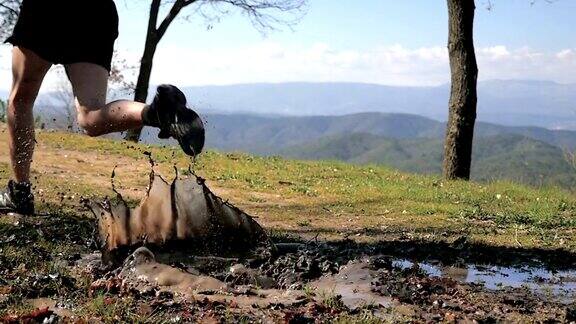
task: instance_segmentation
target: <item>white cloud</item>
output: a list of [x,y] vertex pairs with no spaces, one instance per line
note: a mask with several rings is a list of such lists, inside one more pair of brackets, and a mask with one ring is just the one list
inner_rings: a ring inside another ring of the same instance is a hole
[[[152,78],[154,82],[172,82],[176,79],[185,84],[223,84],[253,82],[314,81],[347,81],[395,84],[438,84],[446,81],[445,75],[448,71],[447,56],[442,48],[426,48],[411,50],[398,45],[387,47],[379,47],[368,51],[346,50],[334,50],[327,44],[320,43],[307,47],[288,47],[273,43],[263,43],[232,49],[213,49],[200,52],[181,47],[167,47],[159,50]],[[431,67],[437,67],[435,72]]]
[[566,49],[557,53],[556,56],[558,59],[565,60],[576,60],[576,49]]
[[567,51],[561,51],[557,53],[547,53],[531,49],[527,47],[516,49],[508,49],[504,47],[496,51],[488,51],[481,49],[478,54],[479,74],[479,79],[528,79],[549,80],[564,83],[572,83],[576,82],[576,60],[567,58]]
[[501,45],[497,46],[482,48],[477,52],[480,56],[493,61],[499,60],[503,60],[509,58],[510,58],[511,54],[505,46]]
[[[274,43],[261,43],[240,48],[228,49],[215,49],[199,52],[182,47],[163,48],[159,51],[153,79],[156,82],[169,82],[177,80],[184,84],[224,84],[250,82],[317,81],[343,81],[366,82],[397,85],[434,85],[449,82],[449,61],[446,47],[440,46],[412,49],[399,45],[377,47],[367,51],[349,50],[334,50],[327,44],[322,43],[307,47],[290,47]],[[514,49],[501,45],[476,49],[481,80],[492,79],[538,79],[569,83],[576,82],[576,51],[570,49],[556,53],[546,53],[525,47]]]
[[[338,81],[363,82],[396,85],[413,85],[422,86],[446,83],[450,81],[448,53],[445,46],[438,46],[412,49],[399,45],[377,47],[363,51],[351,49],[335,50],[327,43],[320,43],[309,46],[289,46],[272,42],[261,42],[240,47],[199,50],[191,47],[167,45],[159,48],[155,61],[152,80],[155,84],[167,82],[182,85],[228,84],[258,82],[314,81]],[[550,80],[566,83],[576,83],[576,49],[567,49],[553,53],[538,51],[527,47],[512,49],[502,45],[478,48],[479,79],[533,79]],[[0,49],[0,89],[8,89],[11,80],[9,48],[3,45]],[[138,62],[140,53],[123,52],[122,56],[130,62]],[[53,82],[54,77],[50,76],[46,83]]]

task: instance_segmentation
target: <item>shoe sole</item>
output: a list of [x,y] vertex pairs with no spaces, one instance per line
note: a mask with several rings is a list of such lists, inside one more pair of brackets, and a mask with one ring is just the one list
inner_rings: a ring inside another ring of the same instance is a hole
[[174,85],[164,84],[157,87],[157,96],[165,98],[170,98],[173,104],[178,105],[175,109],[176,120],[175,124],[171,125],[169,129],[161,129],[158,135],[159,139],[167,139],[171,137],[176,139],[184,153],[190,156],[194,157],[201,153],[205,142],[205,132],[204,125],[199,115],[194,111],[186,106],[187,100],[183,92]]
[[[177,115],[180,121],[175,124],[187,128],[183,135],[174,136],[184,153],[190,156],[194,157],[202,152],[205,142],[205,130],[204,125],[199,115],[191,109],[186,108],[186,112],[180,111]],[[185,120],[180,122],[183,118]],[[174,133],[178,133],[175,130]]]

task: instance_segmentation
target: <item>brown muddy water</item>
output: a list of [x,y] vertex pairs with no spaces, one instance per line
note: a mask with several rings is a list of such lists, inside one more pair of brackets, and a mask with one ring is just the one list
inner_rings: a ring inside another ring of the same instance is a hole
[[[440,262],[415,262],[387,255],[358,255],[358,251],[343,249],[325,244],[308,244],[280,243],[279,254],[264,260],[246,260],[216,257],[189,257],[180,261],[162,256],[158,259],[171,260],[172,265],[160,263],[153,257],[138,265],[133,264],[133,255],[127,259],[118,275],[123,289],[135,294],[159,296],[168,293],[174,301],[201,300],[232,305],[238,311],[259,314],[254,317],[265,316],[253,310],[273,309],[279,312],[295,311],[308,314],[301,309],[317,305],[326,312],[320,318],[330,319],[335,309],[353,314],[368,312],[375,319],[393,321],[404,318],[434,321],[454,318],[480,321],[501,320],[523,321],[527,319],[558,319],[569,323],[576,297],[576,270],[553,271],[537,266],[510,267],[469,264],[463,266],[445,265]],[[80,259],[77,267],[86,268],[89,264],[94,270],[101,266],[98,253]],[[108,279],[96,285],[95,290],[104,286]],[[305,317],[313,322],[313,317]],[[273,321],[274,316],[266,319]]]
[[[275,254],[257,258],[230,258],[218,256],[171,254],[156,247],[136,249],[118,268],[103,263],[100,252],[84,255],[70,265],[70,273],[92,278],[89,294],[110,299],[134,298],[145,307],[152,305],[166,312],[166,320],[177,322],[195,322],[203,320],[208,313],[217,322],[228,322],[232,319],[269,323],[321,323],[342,320],[347,323],[369,318],[373,321],[446,322],[462,321],[475,322],[570,322],[576,320],[574,288],[576,272],[573,268],[554,271],[533,264],[515,267],[462,262],[458,265],[442,260],[410,261],[377,249],[366,248],[349,242],[309,242],[297,243],[274,240],[278,248]],[[54,296],[49,299],[30,300],[32,304],[51,308],[51,320],[66,319],[78,319],[80,306],[65,296]]]

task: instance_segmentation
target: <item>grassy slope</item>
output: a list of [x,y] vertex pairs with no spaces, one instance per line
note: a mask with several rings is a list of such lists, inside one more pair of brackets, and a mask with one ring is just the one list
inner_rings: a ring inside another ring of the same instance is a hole
[[[309,235],[321,234],[325,238],[353,237],[359,240],[392,239],[409,237],[430,240],[451,239],[465,235],[476,241],[497,245],[513,245],[527,247],[560,247],[576,252],[576,198],[567,192],[553,188],[537,190],[507,182],[484,184],[461,182],[445,182],[437,177],[408,174],[377,166],[356,166],[335,162],[308,162],[212,152],[205,152],[193,167],[199,175],[207,179],[209,186],[225,198],[245,209],[270,229]],[[77,208],[79,195],[110,195],[110,173],[117,164],[117,186],[129,197],[137,199],[143,195],[147,182],[148,162],[142,151],[151,150],[161,172],[169,176],[173,173],[173,163],[182,171],[186,170],[190,161],[175,149],[139,146],[133,147],[126,143],[58,133],[39,133],[38,138],[39,145],[34,164],[34,174],[38,176],[36,190],[41,210],[51,209],[74,212]],[[0,179],[7,179],[7,151],[5,133],[0,134]]]
[[[574,168],[566,160],[563,152],[560,148],[524,136],[511,134],[504,134],[484,137],[476,137],[473,155],[472,178],[483,181],[497,179],[503,179],[535,186],[548,185],[558,185],[567,189],[573,188],[576,184],[576,175]],[[401,140],[388,138],[370,134],[357,133],[322,138],[306,145],[292,147],[282,152],[284,156],[308,159],[335,159],[360,164],[373,163],[385,165],[407,171],[428,174],[441,173],[443,143],[442,139],[413,139]]]

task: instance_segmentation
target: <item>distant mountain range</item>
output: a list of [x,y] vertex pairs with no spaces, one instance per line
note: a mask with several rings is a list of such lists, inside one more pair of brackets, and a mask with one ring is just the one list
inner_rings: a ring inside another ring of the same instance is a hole
[[[207,112],[248,113],[303,116],[324,115],[341,115],[365,112],[402,113],[419,115],[439,120],[446,120],[449,94],[449,85],[433,87],[403,87],[356,83],[280,83],[278,84],[251,84],[219,86],[187,87],[183,89],[192,104]],[[478,118],[481,121],[513,126],[522,126],[529,125],[555,129],[576,129],[576,84],[567,85],[543,81],[493,80],[479,83]]]
[[[443,139],[445,132],[445,123],[416,115],[383,113],[361,113],[352,115],[336,116],[277,117],[235,114],[211,114],[205,115],[207,131],[207,145],[224,150],[242,150],[254,153],[265,154],[276,153],[289,146],[302,145],[324,137],[342,134],[365,133],[393,139],[416,139],[420,138]],[[536,127],[513,127],[479,122],[476,126],[475,135],[481,137],[508,134],[520,135],[535,139],[561,148],[576,149],[576,131],[552,130]]]
[[[262,83],[218,86],[182,87],[192,105],[196,106],[202,113],[242,113],[266,115],[296,116],[343,115],[367,112],[400,113],[414,114],[442,121],[446,120],[449,92],[449,85],[430,87],[407,87],[357,83]],[[554,129],[576,129],[576,84],[561,84],[545,81],[501,80],[479,82],[478,120],[498,124],[512,126],[523,126],[528,125]],[[39,97],[45,102],[49,102],[50,93],[45,93]],[[0,90],[0,98],[4,98],[8,95]],[[155,94],[152,86],[149,92],[151,98]]]

